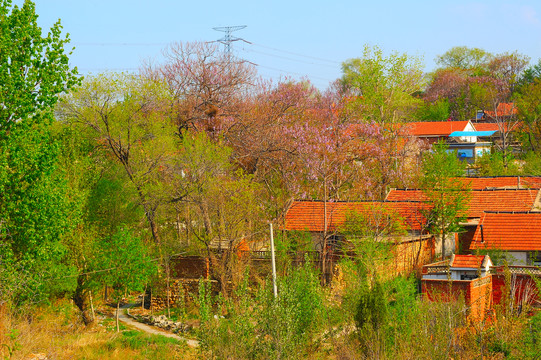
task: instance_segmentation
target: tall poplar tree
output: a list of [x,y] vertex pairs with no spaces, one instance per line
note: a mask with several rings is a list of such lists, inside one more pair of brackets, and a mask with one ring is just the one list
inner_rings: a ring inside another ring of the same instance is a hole
[[56,161],[59,148],[51,132],[52,110],[60,93],[67,90],[78,81],[77,70],[69,67],[67,54],[64,49],[70,38],[61,36],[61,24],[56,22],[45,37],[37,23],[34,3],[27,0],[21,7],[13,6],[11,0],[0,0],[0,304],[6,301],[34,301],[58,287],[65,288],[66,283],[49,281],[68,271],[62,263],[66,251],[61,242],[62,234],[70,227],[66,219],[70,205],[65,194],[65,186],[56,168]]

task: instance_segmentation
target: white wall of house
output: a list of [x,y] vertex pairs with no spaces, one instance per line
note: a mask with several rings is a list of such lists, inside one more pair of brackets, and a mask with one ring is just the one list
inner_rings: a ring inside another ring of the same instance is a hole
[[[477,142],[477,136],[464,136],[459,138],[464,142],[468,142],[473,143]],[[468,122],[468,123],[464,129],[464,130],[461,131],[476,131],[471,122]]]

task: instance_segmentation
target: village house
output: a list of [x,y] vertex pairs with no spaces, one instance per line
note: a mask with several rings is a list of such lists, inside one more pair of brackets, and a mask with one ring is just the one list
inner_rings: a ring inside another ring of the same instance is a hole
[[492,263],[490,257],[486,255],[454,255],[449,259],[428,265],[423,266],[422,272],[421,285],[422,293],[424,298],[431,301],[441,301],[462,300],[467,308],[469,316],[477,320],[482,319],[485,315],[492,307],[493,300],[492,277],[490,270]]
[[284,226],[284,231],[303,231],[309,233],[315,250],[323,251],[323,244],[327,244],[329,252],[338,255],[350,250],[349,243],[354,240],[345,234],[347,232],[348,222],[353,223],[359,217],[368,228],[370,241],[378,241],[391,243],[394,260],[394,272],[398,273],[410,271],[420,265],[430,262],[434,255],[434,238],[426,232],[426,220],[424,213],[429,206],[425,203],[414,201],[361,201],[357,202],[329,201],[294,201],[286,212]]
[[478,131],[471,121],[436,121],[434,122],[413,122],[409,124],[410,128],[410,134],[431,145],[439,141],[445,141],[448,146],[450,151],[456,151],[458,158],[473,164],[477,158],[491,151],[492,143],[489,139],[494,135],[495,131]]
[[526,307],[538,307],[540,303],[537,284],[541,275],[541,271],[538,267],[516,265],[506,266],[494,266],[489,255],[456,255],[449,259],[423,266],[421,282],[422,293],[424,298],[431,301],[448,301],[459,300],[463,301],[470,319],[477,321],[481,320],[493,311],[495,305],[505,304],[506,308],[515,311],[522,311]]
[[[459,215],[465,219],[461,224],[464,228],[464,232],[457,234],[458,243],[448,245],[456,249],[456,253],[469,253],[469,245],[484,211],[535,211],[541,209],[541,193],[539,189],[541,185],[541,177],[533,176],[520,177],[514,176],[504,177],[475,177],[455,178],[471,189],[465,212]],[[422,189],[391,189],[387,195],[386,200],[391,201],[428,201]]]
[[541,266],[541,213],[538,209],[537,211],[515,212],[497,212],[485,211],[480,220],[470,245],[470,251],[474,252],[485,251],[497,252],[506,257],[510,265],[526,265]]

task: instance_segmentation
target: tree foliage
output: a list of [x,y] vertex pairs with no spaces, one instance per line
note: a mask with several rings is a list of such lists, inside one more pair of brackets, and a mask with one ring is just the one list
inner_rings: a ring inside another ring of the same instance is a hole
[[37,25],[35,6],[31,1],[25,1],[22,7],[11,7],[11,0],[0,1],[0,105],[0,215],[0,267],[7,269],[2,273],[0,302],[12,300],[19,302],[40,300],[45,295],[72,287],[74,283],[60,279],[73,270],[66,262],[66,249],[62,243],[62,237],[72,224],[68,219],[68,214],[76,211],[67,195],[66,185],[57,166],[59,146],[51,129],[52,109],[62,91],[66,91],[78,81],[76,69],[70,69],[64,48],[69,38],[62,38],[60,22],[54,24],[48,35],[43,37],[41,29]]
[[465,164],[459,161],[454,152],[448,151],[448,147],[441,141],[433,146],[433,151],[425,153],[423,160],[423,184],[424,192],[431,207],[430,211],[427,215],[430,230],[432,234],[439,235],[441,246],[441,255],[443,259],[447,255],[449,250],[446,247],[446,241],[449,234],[456,232],[460,229],[459,223],[466,209],[469,193],[463,182],[458,177],[464,174]]
[[352,107],[357,108],[363,120],[368,122],[372,121],[378,123],[394,123],[404,121],[419,101],[414,95],[422,90],[424,83],[424,77],[420,58],[405,54],[393,53],[385,57],[382,50],[376,47],[365,46],[362,57],[348,60],[342,64],[343,75],[341,80],[342,84],[352,92]]
[[28,124],[30,119],[50,110],[57,101],[59,94],[70,88],[78,81],[76,68],[71,69],[68,63],[68,56],[65,52],[64,48],[70,40],[67,36],[63,38],[61,32],[62,28],[59,21],[53,25],[48,34],[44,37],[41,29],[37,24],[38,16],[35,12],[35,6],[33,2],[26,0],[22,7],[12,6],[12,0],[1,0],[0,5],[0,45],[2,49],[0,53],[0,102],[2,106],[0,110],[0,129],[4,137],[14,124]]

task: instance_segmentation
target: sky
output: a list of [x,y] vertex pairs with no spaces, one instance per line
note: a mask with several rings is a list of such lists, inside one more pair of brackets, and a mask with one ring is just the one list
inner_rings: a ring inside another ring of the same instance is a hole
[[[321,90],[341,76],[341,63],[345,60],[361,56],[364,45],[377,46],[387,54],[394,52],[405,53],[423,58],[424,70],[428,72],[437,67],[433,59],[455,46],[478,47],[495,54],[516,51],[531,58],[530,64],[536,64],[541,57],[541,0],[520,0],[508,1],[492,0],[470,1],[458,0],[402,1],[340,1],[268,0],[264,1],[212,0],[35,0],[39,24],[45,32],[60,18],[65,33],[69,33],[74,50],[70,58],[72,64],[83,74],[117,71],[135,72],[146,62],[158,64],[164,61],[163,51],[174,42],[216,41],[226,34],[212,29],[216,27],[247,26],[243,29],[233,32],[232,36],[245,39],[231,43],[233,55],[257,65],[259,75],[277,81],[281,79],[308,79]],[[13,0],[13,4],[22,4],[24,0]]]

